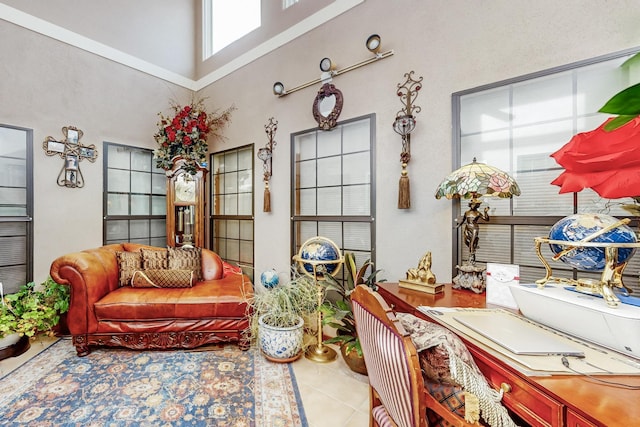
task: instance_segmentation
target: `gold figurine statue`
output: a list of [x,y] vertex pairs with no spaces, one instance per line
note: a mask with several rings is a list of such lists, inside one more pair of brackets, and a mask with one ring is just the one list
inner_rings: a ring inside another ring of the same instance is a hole
[[406,276],[407,280],[424,282],[430,284],[436,284],[436,278],[431,270],[432,256],[430,250],[421,258],[418,264],[418,268],[411,268],[407,271]]
[[430,293],[437,293],[443,291],[444,285],[436,283],[436,275],[431,271],[432,255],[429,250],[420,260],[417,267],[408,269],[406,273],[406,280],[399,280],[399,286]]

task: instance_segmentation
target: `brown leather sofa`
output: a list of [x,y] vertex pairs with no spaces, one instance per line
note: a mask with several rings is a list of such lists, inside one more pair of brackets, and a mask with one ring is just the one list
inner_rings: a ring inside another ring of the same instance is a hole
[[136,349],[194,348],[206,344],[222,342],[237,342],[243,350],[249,347],[249,325],[247,301],[253,294],[253,287],[248,277],[240,273],[229,271],[216,253],[206,249],[201,250],[201,278],[192,287],[174,288],[137,288],[129,286],[120,286],[117,252],[137,252],[143,248],[160,250],[149,246],[127,243],[110,245],[61,256],[52,263],[50,270],[51,278],[61,284],[68,284],[71,289],[70,307],[67,317],[68,328],[79,357],[90,354],[90,346],[118,346]]

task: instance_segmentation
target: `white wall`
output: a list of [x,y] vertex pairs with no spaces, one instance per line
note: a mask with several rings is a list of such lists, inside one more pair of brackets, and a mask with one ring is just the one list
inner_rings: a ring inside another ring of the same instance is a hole
[[[396,51],[392,57],[335,78],[333,82],[344,94],[344,105],[341,120],[376,112],[377,226],[377,264],[389,281],[397,281],[427,251],[433,252],[433,270],[441,282],[451,279],[451,202],[434,198],[436,186],[451,170],[451,94],[458,91],[640,45],[640,34],[637,30],[640,14],[638,2],[583,0],[564,1],[484,0],[427,1],[423,0],[368,0],[344,14],[201,91],[221,105],[234,103],[237,107],[226,143],[213,145],[215,151],[253,142],[262,147],[266,141],[263,127],[271,115],[279,121],[271,185],[272,213],[262,213],[262,185],[259,161],[256,170],[255,212],[256,272],[272,267],[285,272],[290,262],[289,202],[290,194],[290,133],[317,126],[310,111],[319,84],[279,99],[271,94],[272,83],[280,80],[289,88],[319,77],[318,62],[327,55],[342,68],[369,56],[363,44],[370,34],[377,33],[382,37],[382,49]],[[400,144],[400,137],[390,128],[396,113],[402,107],[394,91],[406,72],[424,77],[424,86],[415,103],[423,108],[417,116],[417,127],[412,136],[412,159],[409,165],[412,209],[397,210]]]
[[[39,283],[47,277],[50,264],[57,256],[70,252],[100,246],[102,242],[103,190],[103,141],[153,148],[158,111],[168,112],[170,98],[184,102],[190,98],[189,91],[121,65],[0,20],[0,51],[4,57],[0,64],[0,123],[33,129],[34,173],[34,280]],[[99,156],[96,162],[81,161],[80,165],[85,181],[85,188],[73,189],[57,186],[56,180],[63,163],[62,158],[46,156],[41,144],[48,136],[63,139],[62,126],[75,126],[83,131],[82,144],[96,144]]]
[[195,38],[197,24],[196,9],[200,10],[200,0],[179,0],[179,4],[174,0],[119,0],[97,1],[75,0],[33,0],[26,2],[19,0],[2,0],[1,3],[47,21],[90,39],[95,40],[120,51],[187,77],[194,78],[195,72],[196,45]]
[[[451,202],[433,198],[437,183],[451,171],[451,94],[456,91],[640,45],[640,35],[637,30],[640,14],[637,1],[556,0],[446,0],[366,0],[363,4],[201,90],[211,109],[236,105],[226,142],[211,142],[212,152],[254,142],[258,148],[266,143],[264,127],[270,116],[279,121],[271,185],[272,213],[262,213],[262,164],[256,159],[255,181],[256,271],[273,267],[285,271],[289,264],[290,133],[317,126],[310,111],[318,87],[311,87],[283,98],[272,96],[271,88],[276,79],[291,87],[319,77],[318,62],[327,55],[342,68],[369,56],[363,42],[374,32],[382,36],[383,50],[394,49],[392,57],[335,78],[333,83],[344,93],[342,120],[376,112],[377,226],[377,261],[387,280],[396,281],[428,250],[433,251],[433,269],[440,281],[450,280],[451,244]],[[187,90],[0,20],[0,94],[0,123],[34,128],[35,206],[35,280],[43,280],[53,259],[62,253],[98,246],[102,240],[102,140],[152,148],[158,111],[167,112],[169,99],[185,102],[189,95]],[[412,189],[412,209],[397,210],[400,140],[390,126],[401,105],[394,92],[406,72],[413,70],[424,79],[424,87],[415,103],[422,107],[412,139],[412,160],[409,167]],[[61,136],[60,128],[71,124],[85,131],[83,142],[97,144],[101,155],[96,163],[81,162],[87,186],[82,189],[65,189],[55,184],[62,160],[45,156],[40,145],[47,135]]]

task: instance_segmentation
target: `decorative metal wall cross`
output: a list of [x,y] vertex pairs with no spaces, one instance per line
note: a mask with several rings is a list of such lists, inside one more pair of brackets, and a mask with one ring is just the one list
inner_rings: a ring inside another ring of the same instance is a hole
[[58,176],[57,181],[57,185],[71,188],[81,188],[85,185],[82,173],[80,169],[80,161],[86,159],[93,163],[98,158],[98,152],[93,144],[86,146],[79,142],[83,135],[82,131],[72,126],[66,126],[61,129],[64,135],[64,141],[58,141],[51,136],[48,136],[43,143],[43,148],[47,156],[54,156],[59,155],[64,161],[62,168]]

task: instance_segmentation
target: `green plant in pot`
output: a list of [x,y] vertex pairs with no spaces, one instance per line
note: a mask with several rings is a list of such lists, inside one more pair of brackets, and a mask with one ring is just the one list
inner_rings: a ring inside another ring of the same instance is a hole
[[53,335],[53,329],[59,324],[60,316],[68,311],[69,306],[70,292],[68,286],[58,284],[49,277],[39,287],[33,282],[25,284],[15,293],[2,296],[0,307],[0,339],[12,336],[33,338],[39,334]]
[[355,255],[351,253],[345,253],[344,262],[346,277],[342,282],[332,278],[328,279],[327,290],[337,291],[338,297],[334,302],[325,301],[320,308],[323,315],[323,324],[336,329],[336,336],[323,341],[328,344],[334,343],[339,345],[344,359],[348,366],[355,372],[366,375],[366,370],[361,346],[357,334],[350,296],[357,285],[364,284],[374,289],[377,283],[385,280],[375,280],[380,270],[375,270],[373,262],[368,260],[358,269],[356,265]]
[[286,283],[281,283],[272,288],[257,289],[253,297],[249,299],[249,306],[251,310],[251,320],[250,331],[253,342],[259,346],[264,356],[268,359],[275,362],[289,362],[295,360],[301,356],[304,346],[304,319],[317,312],[318,308],[318,288],[312,278],[298,273],[294,268],[292,274],[292,279]]

